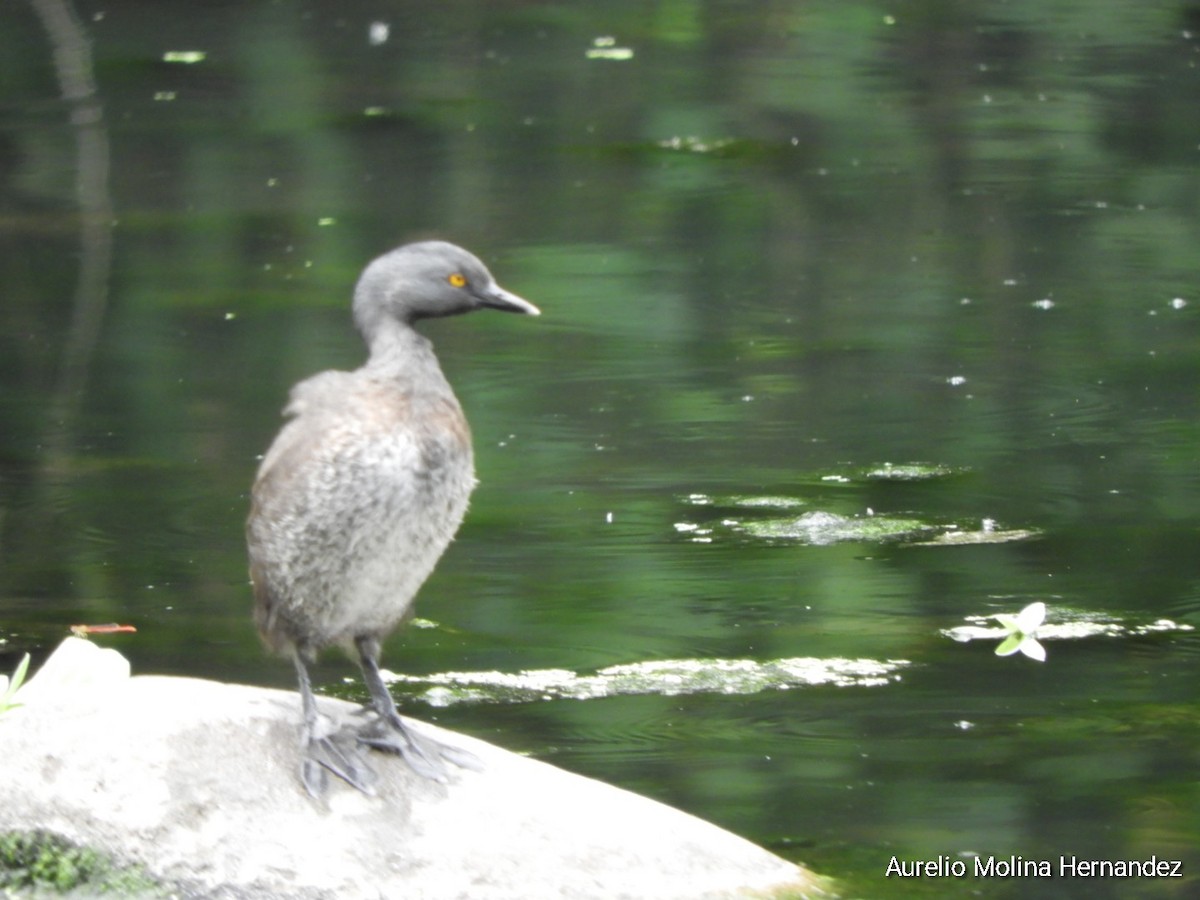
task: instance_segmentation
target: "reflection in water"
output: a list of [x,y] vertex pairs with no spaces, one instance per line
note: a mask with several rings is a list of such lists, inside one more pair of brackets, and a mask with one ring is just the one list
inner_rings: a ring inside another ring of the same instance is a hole
[[[86,415],[96,356],[102,343],[112,266],[114,213],[110,187],[109,133],[96,80],[91,39],[69,0],[30,0],[39,31],[23,44],[46,72],[53,72],[60,103],[50,103],[40,94],[29,108],[49,111],[54,125],[32,129],[25,117],[0,117],[0,259],[5,304],[3,367],[13,380],[4,389],[5,410],[0,422],[5,445],[0,451],[0,481],[7,489],[0,496],[0,544],[8,568],[19,580],[26,565],[38,569],[38,547],[51,548],[64,561],[101,529],[79,514],[84,475],[93,466],[83,460],[91,446]],[[9,626],[21,633],[24,606],[50,608],[42,633],[60,636],[69,621],[61,595],[43,576],[39,583],[3,599]],[[45,176],[45,166],[59,162],[54,150],[65,116],[74,155],[51,180],[58,194],[51,199],[27,188]],[[69,320],[62,326],[57,314],[69,306]],[[54,598],[48,605],[38,602],[48,593]]]
[[[418,603],[452,628],[410,630],[384,657],[408,673],[563,671],[585,682],[623,660],[915,660],[887,687],[674,693],[643,671],[653,692],[577,700],[423,707],[458,728],[535,748],[581,771],[648,792],[831,871],[861,875],[855,897],[905,891],[877,876],[890,854],[1155,852],[1200,846],[1194,813],[1200,641],[1189,631],[1058,641],[1065,606],[1086,610],[1085,624],[1200,623],[1196,542],[1200,308],[1195,293],[1200,29],[1188,4],[918,4],[888,12],[850,4],[629,4],[476,0],[391,4],[386,34],[354,5],[152,3],[91,7],[87,28],[106,117],[67,128],[58,98],[70,94],[46,47],[90,73],[75,39],[49,40],[43,20],[66,7],[0,2],[0,273],[0,598],[3,669],[53,646],[71,622],[130,622],[139,632],[123,640],[136,670],[285,684],[253,637],[241,534],[255,458],[278,423],[279,396],[305,372],[349,365],[360,351],[344,314],[361,258],[417,235],[453,238],[504,264],[518,292],[545,298],[552,341],[468,326],[429,330],[478,433],[501,437],[479,445],[473,515]],[[968,615],[1051,597],[1045,667],[994,657],[993,639],[960,646],[937,630]],[[106,207],[99,197],[102,128],[112,146],[111,201],[122,217],[105,306]],[[72,464],[47,501],[39,475],[66,452]],[[99,112],[86,80],[72,111]],[[332,660],[317,673],[328,688],[346,669]],[[79,245],[77,212],[98,230]]]
[[96,350],[106,307],[112,256],[113,207],[109,191],[109,138],[94,74],[90,40],[69,0],[31,0],[49,39],[63,102],[68,111],[76,139],[77,157],[75,184],[80,224],[80,251],[78,279],[53,408],[51,449],[47,454],[48,465],[57,466],[69,455],[74,423],[90,364]]

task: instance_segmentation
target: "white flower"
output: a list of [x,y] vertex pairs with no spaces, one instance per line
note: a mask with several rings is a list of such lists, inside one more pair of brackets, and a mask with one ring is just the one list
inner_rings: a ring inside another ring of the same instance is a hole
[[1046,615],[1046,605],[1040,601],[1025,606],[1015,617],[1007,614],[998,614],[994,616],[1008,632],[1007,636],[995,650],[996,655],[1007,656],[1019,652],[1032,659],[1042,662],[1046,660],[1046,650],[1036,638],[1037,631],[1043,623]]

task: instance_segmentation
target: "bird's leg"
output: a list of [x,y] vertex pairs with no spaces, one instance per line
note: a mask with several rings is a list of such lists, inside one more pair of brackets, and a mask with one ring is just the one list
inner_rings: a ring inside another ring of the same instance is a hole
[[356,641],[365,683],[370,694],[373,707],[378,716],[378,721],[370,723],[359,732],[359,740],[370,746],[400,754],[412,769],[421,776],[444,783],[448,778],[443,759],[463,768],[482,769],[482,764],[476,756],[464,750],[444,744],[426,736],[419,737],[403,723],[392,697],[380,673],[378,662],[380,647],[378,639],[371,637],[358,637]]
[[327,770],[366,794],[374,794],[375,773],[367,766],[357,743],[331,731],[329,722],[320,715],[302,653],[298,649],[293,655],[301,694],[303,718],[301,778],[308,793],[315,799],[321,799],[328,785]]

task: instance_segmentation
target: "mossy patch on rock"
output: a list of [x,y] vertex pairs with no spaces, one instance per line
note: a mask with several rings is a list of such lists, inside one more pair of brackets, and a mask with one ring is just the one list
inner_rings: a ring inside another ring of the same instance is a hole
[[0,889],[8,895],[18,892],[27,892],[36,895],[52,892],[65,894],[85,890],[88,894],[109,893],[119,896],[160,896],[156,883],[136,868],[121,866],[97,851],[77,845],[48,831],[12,831],[0,833]]

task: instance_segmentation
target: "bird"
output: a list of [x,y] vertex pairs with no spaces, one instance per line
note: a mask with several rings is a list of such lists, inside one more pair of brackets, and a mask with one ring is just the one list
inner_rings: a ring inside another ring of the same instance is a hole
[[[369,353],[364,365],[353,371],[323,371],[292,386],[284,413],[286,421],[262,458],[252,489],[246,534],[256,627],[268,650],[293,658],[302,708],[300,779],[308,794],[319,800],[328,788],[328,772],[370,795],[376,778],[364,747],[398,753],[419,776],[445,782],[448,763],[478,769],[478,760],[469,752],[416,735],[402,720],[379,671],[382,641],[412,616],[415,596],[456,534],[476,483],[470,430],[462,408],[441,369],[430,340],[414,328],[419,321],[488,309],[537,317],[539,308],[499,286],[485,264],[465,249],[444,241],[423,241],[400,246],[369,262],[353,288],[353,319]],[[336,729],[319,714],[307,668],[323,649],[336,645],[357,657],[369,696],[366,723]]]

